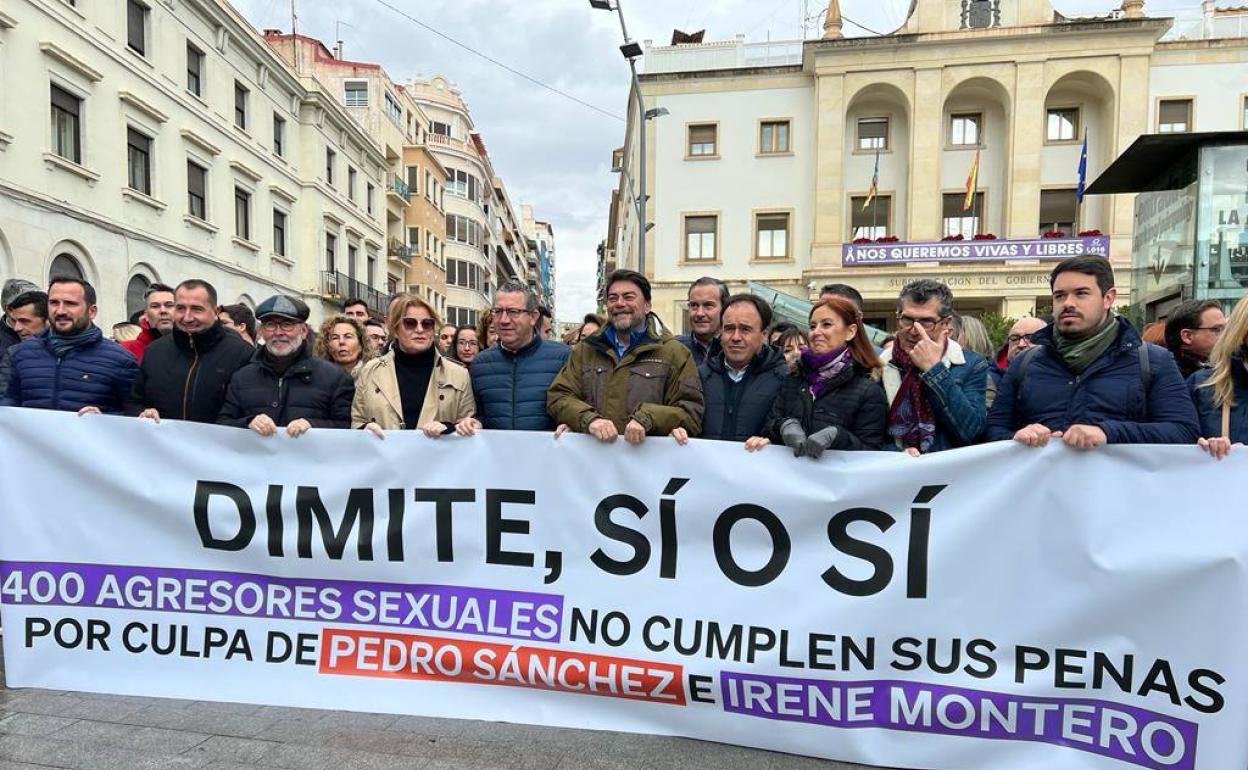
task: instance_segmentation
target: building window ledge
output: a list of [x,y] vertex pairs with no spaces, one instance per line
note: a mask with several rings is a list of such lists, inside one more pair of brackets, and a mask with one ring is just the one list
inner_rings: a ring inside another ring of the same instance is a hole
[[271,256],[272,261],[277,262],[289,268],[293,268],[295,265],[295,261],[288,257],[274,253]]
[[221,154],[221,149],[202,136],[189,129],[184,128],[180,130],[180,135],[187,141],[196,145],[206,152],[214,156]]
[[57,169],[71,173],[83,179],[90,185],[94,185],[101,178],[98,173],[76,163],[51,152],[44,152],[43,158],[46,165],[51,169]]
[[147,206],[158,211],[163,211],[167,208],[167,204],[146,194],[132,188],[127,187],[122,189],[122,193],[125,198]]
[[791,257],[752,257],[749,264],[764,265],[789,264],[795,263],[795,259]]
[[690,260],[688,259],[682,259],[679,265],[686,266],[722,266],[722,260],[718,259],[711,260],[701,259]]
[[18,25],[18,21],[12,16],[0,9],[0,29],[12,29]]
[[206,221],[188,213],[183,215],[183,219],[186,224],[200,229],[215,235],[220,228]]
[[230,161],[230,168],[238,174],[254,182],[259,182],[262,178],[262,174],[238,161]]
[[261,249],[260,245],[238,236],[233,236],[230,241],[235,245],[246,249],[255,253],[259,253]]
[[0,130],[0,151],[6,150],[13,140],[13,136],[6,132]]
[[721,156],[718,153],[713,155],[686,155],[683,160],[690,161],[716,161],[721,160]]
[[118,98],[124,103],[136,109],[159,123],[164,123],[168,121],[168,115],[133,93],[128,91],[118,91]]
[[754,157],[763,158],[788,157],[795,156],[793,151],[784,151],[782,152],[757,152]]

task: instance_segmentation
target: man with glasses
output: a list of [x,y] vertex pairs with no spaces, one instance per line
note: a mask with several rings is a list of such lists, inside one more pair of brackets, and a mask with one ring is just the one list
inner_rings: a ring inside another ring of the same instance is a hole
[[504,283],[497,290],[493,307],[494,329],[498,336],[498,343],[477,355],[470,365],[470,377],[477,408],[475,419],[471,423],[472,432],[481,427],[493,430],[549,430],[555,427],[546,410],[546,392],[572,351],[568,346],[545,337],[538,326],[540,311],[535,294],[523,283],[512,280]]
[[1006,358],[1007,362],[1011,362],[1020,354],[1034,345],[1034,335],[1048,325],[1043,319],[1034,317],[1026,317],[1016,322],[1009,331],[1007,342]]
[[703,276],[694,281],[688,289],[686,306],[688,313],[691,332],[675,338],[693,353],[695,365],[700,367],[709,358],[718,355],[721,351],[720,335],[722,314],[730,295],[725,283],[717,279]]
[[896,447],[914,456],[973,444],[980,440],[986,425],[986,389],[989,363],[981,356],[963,348],[952,338],[952,293],[946,284],[930,279],[918,279],[906,285],[899,296],[897,310],[897,334],[883,371],[883,382],[889,403],[888,432]]
[[1055,323],[1036,333],[1035,348],[1023,352],[1011,363],[989,416],[988,439],[992,441],[1012,439],[1029,447],[1041,447],[1056,439],[1075,449],[1088,450],[1107,444],[1193,444],[1199,436],[1197,415],[1185,383],[1171,355],[1159,346],[1145,344],[1129,321],[1112,313],[1117,298],[1112,268],[1106,259],[1095,255],[1066,258],[1053,269],[1050,277]]
[[1226,317],[1218,300],[1192,300],[1183,303],[1173,309],[1165,325],[1165,345],[1173,355],[1181,373],[1185,379],[1206,366],[1213,348],[1226,326]]
[[557,426],[556,435],[566,429],[587,433],[604,442],[614,442],[621,433],[629,444],[641,444],[647,434],[665,436],[682,427],[690,437],[700,435],[704,405],[700,380],[690,350],[660,328],[651,314],[651,286],[645,276],[635,271],[620,269],[607,276],[605,297],[609,320],[604,330],[577,344],[547,393],[547,409]]
[[256,312],[264,345],[255,352],[252,362],[235,372],[230,381],[218,423],[248,428],[267,438],[283,428],[293,439],[313,428],[346,428],[350,426],[354,385],[350,376],[339,366],[327,360],[312,356],[307,344],[309,307],[298,298],[284,295],[275,295],[261,303]]

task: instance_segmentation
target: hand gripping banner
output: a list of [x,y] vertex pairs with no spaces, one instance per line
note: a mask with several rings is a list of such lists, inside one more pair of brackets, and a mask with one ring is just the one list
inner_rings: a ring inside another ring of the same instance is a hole
[[814,462],[774,446],[752,455],[736,444],[648,439],[643,447],[603,445],[583,436],[486,432],[470,438],[314,430],[297,439],[208,426],[0,408],[0,576],[8,685],[429,715],[683,736],[892,767],[974,770],[1223,770],[1248,766],[1248,600],[1247,451],[1216,463],[1195,447],[1108,447],[1092,452],[995,444],[916,458],[892,453],[830,453]]

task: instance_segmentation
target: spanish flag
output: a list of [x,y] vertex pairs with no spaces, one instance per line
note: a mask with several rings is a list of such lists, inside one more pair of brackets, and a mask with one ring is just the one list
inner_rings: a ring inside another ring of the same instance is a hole
[[865,200],[861,210],[866,211],[871,204],[878,191],[879,162],[880,158],[880,152],[878,148],[875,157],[875,162],[872,180]]
[[977,180],[980,161],[980,151],[977,149],[967,178],[965,199],[962,208],[964,212],[972,208],[977,187]]

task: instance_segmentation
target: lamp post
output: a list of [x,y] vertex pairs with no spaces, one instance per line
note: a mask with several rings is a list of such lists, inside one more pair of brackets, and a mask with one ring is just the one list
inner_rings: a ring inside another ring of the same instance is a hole
[[642,47],[629,37],[619,0],[588,0],[591,7],[598,10],[615,11],[619,20],[624,41],[619,50],[630,65],[632,89],[636,95],[639,131],[638,141],[639,156],[638,193],[634,201],[639,224],[638,255],[638,272],[645,273],[646,251],[646,234],[654,226],[646,220],[646,203],[648,199],[646,184],[647,173],[646,136],[646,121],[669,113],[666,108],[646,109],[642,95],[635,60],[643,55]]

